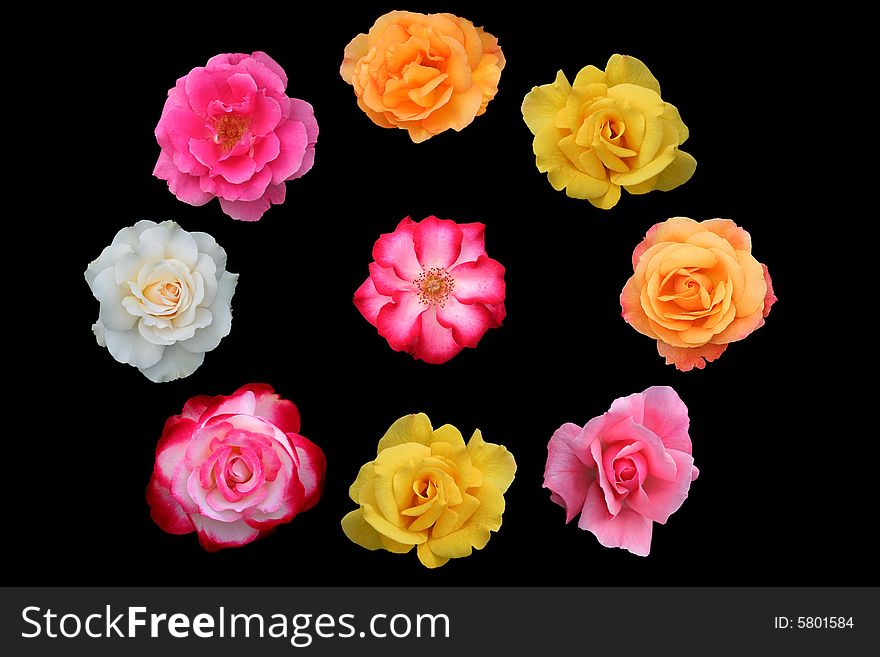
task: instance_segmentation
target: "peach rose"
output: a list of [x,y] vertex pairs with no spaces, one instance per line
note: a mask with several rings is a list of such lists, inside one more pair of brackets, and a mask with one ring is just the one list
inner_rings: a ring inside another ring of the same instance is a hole
[[620,298],[624,319],[639,332],[657,340],[658,353],[681,371],[704,368],[705,362],[717,359],[730,343],[744,338],[762,325],[776,299],[767,267],[752,256],[750,235],[731,220],[715,219],[699,222],[683,217],[675,217],[653,226],[633,253],[634,274],[626,283]]
[[380,17],[367,34],[359,34],[346,47],[340,73],[344,80],[353,86],[360,108],[380,127],[406,129],[414,142],[421,142],[450,128],[460,131],[485,111],[488,103],[496,94],[505,59],[495,37],[474,26],[472,22],[450,14],[423,14],[414,12],[392,11]]

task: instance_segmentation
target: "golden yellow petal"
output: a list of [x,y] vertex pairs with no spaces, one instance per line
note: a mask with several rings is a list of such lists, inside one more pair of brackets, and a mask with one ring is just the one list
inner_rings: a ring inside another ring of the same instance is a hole
[[498,488],[502,493],[507,490],[514,478],[516,470],[516,463],[514,457],[504,446],[485,442],[482,437],[481,431],[476,429],[468,444],[468,450],[473,466],[480,470],[483,480],[483,487],[490,485]]
[[397,526],[391,523],[375,509],[370,504],[363,504],[362,510],[364,520],[375,529],[379,533],[401,543],[408,544],[419,544],[427,541],[427,535],[423,532],[412,532]]
[[437,497],[433,497],[424,502],[401,509],[401,515],[409,517],[417,517],[422,515],[432,508],[438,501]]
[[473,490],[474,496],[481,502],[479,506],[470,518],[461,528],[442,537],[428,539],[431,551],[442,557],[455,558],[467,556],[471,554],[473,548],[482,549],[488,543],[491,531],[497,531],[500,527],[505,504],[503,495],[499,489],[490,484],[485,484],[479,488]]
[[644,63],[635,57],[615,54],[610,57],[605,69],[605,75],[608,86],[629,83],[653,90],[658,96],[661,92],[659,83]]
[[580,156],[584,151],[583,147],[577,145],[574,135],[571,134],[564,137],[558,141],[558,149],[565,155],[569,165],[577,169],[580,169]]
[[611,180],[617,184],[621,184],[615,180],[615,175],[629,172],[630,167],[617,156],[610,151],[603,142],[598,142],[593,145],[593,149],[603,164],[610,172]]
[[571,91],[571,87],[563,72],[559,71],[554,82],[550,84],[534,87],[524,98],[521,109],[524,120],[532,133],[536,134],[544,125],[552,124],[558,111],[564,107]]
[[634,195],[638,195],[647,193],[655,189],[657,182],[658,176],[654,176],[640,183],[632,185],[624,186],[627,192]]
[[406,415],[394,422],[379,442],[377,453],[381,453],[384,449],[397,445],[411,442],[429,445],[432,433],[432,428],[429,418],[423,413]]
[[445,443],[457,446],[464,446],[465,444],[462,436],[459,430],[451,424],[446,424],[433,431],[430,443],[432,446],[437,443]]
[[449,561],[449,557],[440,557],[433,553],[427,544],[420,544],[417,548],[417,554],[419,559],[422,564],[429,568],[436,568],[444,565]]
[[414,479],[418,466],[418,462],[412,462],[400,467],[393,475],[393,491],[396,504],[398,509],[405,509],[411,507],[414,502],[414,498],[415,494],[413,488]]
[[588,65],[580,70],[576,76],[572,86],[577,87],[581,87],[595,83],[606,84],[606,77],[605,72],[592,65]]
[[371,526],[365,522],[361,508],[347,514],[341,521],[342,528],[346,536],[353,542],[369,550],[376,550],[384,547],[379,533]]
[[445,510],[445,505],[435,502],[434,504],[427,508],[425,512],[413,520],[409,527],[409,531],[417,532],[426,530],[431,527]]
[[685,143],[689,136],[689,130],[682,120],[679,111],[676,106],[670,103],[665,103],[663,115],[664,120],[670,121],[677,129],[679,136],[679,144]]
[[411,544],[400,543],[386,536],[379,534],[383,548],[389,551],[398,554],[403,554],[412,551],[413,545]]
[[615,206],[619,200],[621,195],[620,186],[612,183],[610,183],[605,194],[599,197],[589,199],[590,203],[596,207],[602,209],[609,209]]
[[373,463],[370,462],[363,465],[360,469],[355,481],[349,488],[349,495],[353,502],[359,502],[359,495],[362,487],[372,481],[376,476],[373,467]]
[[664,148],[654,159],[638,168],[634,168],[631,171],[619,173],[615,172],[611,174],[611,182],[622,186],[633,185],[643,182],[649,178],[657,176],[675,160],[676,150],[676,145],[671,145]]
[[462,502],[453,509],[458,516],[458,524],[449,531],[453,531],[458,529],[470,520],[470,519],[480,506],[480,501],[473,495],[467,493],[463,495]]
[[[397,526],[402,526],[404,522],[400,515],[399,510],[393,489],[393,472],[389,472],[386,476],[377,476],[373,481],[373,493],[377,509],[388,521]],[[401,449],[401,445],[394,449]]]
[[547,124],[538,131],[533,141],[533,148],[536,158],[536,165],[539,171],[546,173],[561,166],[570,166],[567,159],[558,146],[560,140],[570,133],[560,129],[551,124]]
[[453,444],[445,442],[436,442],[431,445],[432,455],[441,456],[451,462],[454,466],[455,470],[453,475],[462,490],[467,489],[470,485],[472,468],[471,459],[468,451],[459,432],[455,430],[458,435],[458,439],[461,440],[461,444]]
[[419,461],[430,457],[431,453],[431,449],[428,445],[412,442],[399,444],[384,448],[377,456],[373,463],[377,476],[391,476],[400,469],[412,461]]
[[694,174],[697,164],[696,160],[689,154],[684,152],[676,148],[675,158],[657,177],[656,188],[661,191],[669,191],[688,181]]
[[598,180],[585,173],[570,168],[565,173],[566,180],[565,187],[567,196],[579,199],[592,199],[600,197],[607,193],[610,183],[605,180]]
[[598,156],[591,148],[587,150],[581,150],[579,157],[579,169],[595,179],[604,180],[608,178],[608,173],[604,165]]
[[447,535],[452,531],[461,525],[459,514],[451,508],[445,508],[437,519],[433,526],[431,533],[432,538],[439,538]]

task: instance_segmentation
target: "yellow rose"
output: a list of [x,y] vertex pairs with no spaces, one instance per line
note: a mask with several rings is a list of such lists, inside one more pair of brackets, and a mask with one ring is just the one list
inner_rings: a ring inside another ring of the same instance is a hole
[[609,209],[619,201],[621,186],[632,194],[643,194],[653,190],[668,191],[691,179],[696,167],[695,158],[679,149],[689,135],[676,107],[661,98],[659,83],[644,64],[635,57],[611,55],[604,72],[591,65],[580,70],[572,85],[560,70],[554,83],[533,88],[524,98],[522,112],[525,121],[534,136],[533,146],[538,170],[547,173],[550,184],[558,191],[564,189],[569,197],[589,200],[596,208]]
[[504,446],[484,442],[480,431],[476,430],[467,445],[458,429],[447,424],[435,430],[424,413],[404,416],[394,423],[379,442],[376,459],[364,465],[349,490],[350,498],[360,506],[342,519],[343,532],[355,543],[370,550],[384,549],[397,553],[407,553],[416,545],[419,560],[429,568],[442,567],[449,559],[469,556],[473,548],[482,549],[489,542],[490,532],[500,529],[505,503],[503,495],[513,480],[516,469],[515,459]]

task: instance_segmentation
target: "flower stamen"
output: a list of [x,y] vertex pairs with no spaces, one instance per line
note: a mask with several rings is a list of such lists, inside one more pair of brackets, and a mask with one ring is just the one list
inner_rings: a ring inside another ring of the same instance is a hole
[[225,115],[213,120],[215,132],[213,139],[214,143],[220,145],[224,151],[232,150],[242,137],[249,127],[250,121],[249,117],[245,117],[230,115]]
[[413,284],[417,289],[420,302],[429,306],[438,305],[443,309],[450,293],[454,290],[455,282],[448,272],[445,268],[433,267],[429,269],[423,268],[419,276],[413,280]]

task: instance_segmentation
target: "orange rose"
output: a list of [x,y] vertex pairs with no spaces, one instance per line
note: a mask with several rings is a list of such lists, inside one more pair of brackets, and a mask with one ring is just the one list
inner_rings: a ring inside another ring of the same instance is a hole
[[634,275],[627,281],[620,298],[624,319],[639,332],[656,339],[659,353],[680,370],[702,369],[706,363],[718,358],[730,342],[741,340],[762,325],[776,299],[766,266],[758,262],[751,253],[750,235],[731,220],[717,219],[698,222],[688,218],[676,217],[653,226],[633,254]]
[[425,14],[393,10],[379,18],[367,34],[359,34],[347,45],[340,73],[344,80],[353,86],[361,109],[378,125],[388,128],[396,127],[406,129],[414,142],[421,142],[450,128],[460,131],[485,111],[487,104],[495,95],[505,59],[495,37],[476,27],[469,21],[450,14]]

